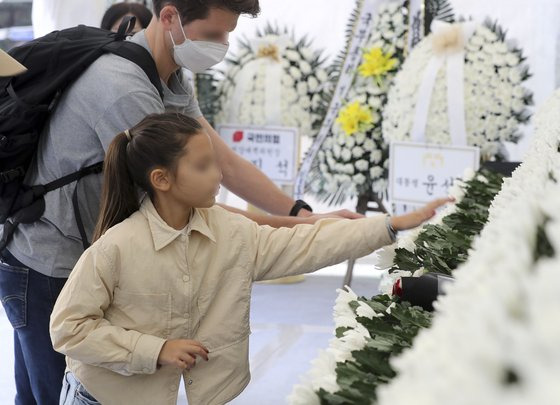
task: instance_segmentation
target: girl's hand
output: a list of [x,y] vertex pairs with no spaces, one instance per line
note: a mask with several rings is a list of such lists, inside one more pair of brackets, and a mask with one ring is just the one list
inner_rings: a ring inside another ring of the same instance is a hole
[[426,221],[434,217],[438,208],[455,200],[452,198],[441,198],[431,202],[422,208],[411,213],[400,216],[391,217],[390,219],[392,227],[396,231],[400,231],[414,228],[420,226]]
[[160,352],[158,359],[158,366],[174,366],[179,369],[184,370],[191,370],[196,364],[196,355],[208,361],[208,355],[209,351],[199,342],[191,340],[170,340],[165,342]]

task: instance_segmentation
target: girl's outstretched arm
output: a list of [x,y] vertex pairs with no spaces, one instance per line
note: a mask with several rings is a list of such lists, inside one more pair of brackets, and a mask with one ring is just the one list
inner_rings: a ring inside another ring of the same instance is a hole
[[439,199],[417,211],[400,217],[393,217],[388,220],[386,215],[379,215],[369,218],[350,220],[324,219],[313,225],[299,225],[292,228],[275,229],[268,226],[260,226],[239,216],[238,220],[246,230],[248,261],[248,265],[252,272],[253,280],[267,280],[310,272],[351,259],[362,257],[393,242],[387,225],[390,224],[396,231],[413,228],[434,216],[437,208],[451,201],[450,199]]

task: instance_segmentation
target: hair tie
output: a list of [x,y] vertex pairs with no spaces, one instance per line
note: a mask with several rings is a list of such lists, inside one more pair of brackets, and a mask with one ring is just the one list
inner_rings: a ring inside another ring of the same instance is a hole
[[126,129],[124,132],[129,142],[132,141],[132,137],[129,129]]

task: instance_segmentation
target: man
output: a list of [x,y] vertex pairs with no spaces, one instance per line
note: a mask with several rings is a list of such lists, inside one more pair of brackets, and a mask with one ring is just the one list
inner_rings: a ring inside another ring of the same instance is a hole
[[[154,17],[147,28],[134,36],[132,41],[146,48],[152,55],[162,82],[164,95],[163,100],[142,69],[132,62],[114,55],[104,55],[91,65],[79,79],[64,92],[41,137],[36,158],[25,181],[28,185],[44,184],[102,160],[106,149],[115,135],[133,126],[149,114],[167,111],[178,111],[197,119],[211,136],[223,173],[223,184],[242,198],[276,216],[252,215],[253,220],[275,226],[292,226],[298,223],[309,223],[325,216],[354,218],[358,216],[346,211],[313,216],[304,203],[297,203],[281,192],[260,170],[231,151],[202,115],[192,89],[181,80],[180,68],[186,68],[195,72],[202,71],[221,61],[227,52],[228,33],[234,30],[241,14],[258,15],[259,9],[258,0],[154,0]],[[53,351],[49,336],[49,317],[57,297],[72,269],[84,250],[72,206],[72,196],[76,186],[82,220],[87,234],[91,237],[98,214],[102,176],[92,175],[45,195],[46,209],[40,221],[19,226],[6,250],[0,253],[0,293],[7,313],[14,328],[16,395],[16,404],[57,404],[65,366],[64,357]],[[287,217],[290,212],[299,217]]]

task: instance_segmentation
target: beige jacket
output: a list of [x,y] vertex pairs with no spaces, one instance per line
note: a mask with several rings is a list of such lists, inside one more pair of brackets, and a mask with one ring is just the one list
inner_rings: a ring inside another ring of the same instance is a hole
[[[189,405],[210,405],[227,403],[241,393],[250,380],[248,353],[250,295],[253,282],[309,272],[353,258],[363,256],[391,242],[383,216],[358,220],[323,220],[314,225],[300,225],[291,229],[260,226],[242,216],[230,213],[219,207],[195,210],[190,222],[188,234],[171,228],[160,218],[150,199],[146,197],[139,211],[110,230],[84,253],[76,265],[54,308],[50,325],[53,348],[67,356],[68,367],[99,402],[108,405],[136,404],[175,405],[182,374],[185,382]],[[201,342],[210,350],[209,361],[199,360],[191,371],[182,372],[172,367],[157,368],[157,358],[166,339],[193,339]]]

